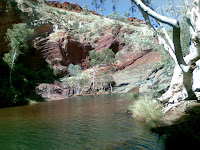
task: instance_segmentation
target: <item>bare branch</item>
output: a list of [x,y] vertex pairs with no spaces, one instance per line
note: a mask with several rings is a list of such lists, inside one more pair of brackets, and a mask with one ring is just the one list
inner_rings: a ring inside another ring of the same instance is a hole
[[175,27],[179,27],[179,22],[175,19],[170,18],[165,16],[163,16],[157,13],[142,3],[141,0],[133,0],[136,4],[136,5],[142,9],[142,10],[155,19],[161,22],[169,25]]
[[175,55],[178,63],[183,72],[189,72],[190,66],[187,65],[183,58],[182,49],[181,50],[180,35],[180,26],[178,20],[173,19],[165,16],[163,16],[157,13],[142,3],[141,0],[134,0],[134,1],[139,8],[141,9],[156,20],[169,25],[173,27],[173,40],[175,52]]
[[174,49],[174,45],[168,34],[163,26],[161,22],[158,22],[158,23],[160,26],[169,44],[172,50],[175,51]]
[[188,10],[189,7],[188,0],[184,0],[185,9]]
[[172,47],[170,46],[169,45],[162,37],[158,35],[158,40],[160,45],[161,43],[163,45],[165,50],[168,52],[176,64],[178,64],[176,56],[174,52],[174,49],[170,48]]

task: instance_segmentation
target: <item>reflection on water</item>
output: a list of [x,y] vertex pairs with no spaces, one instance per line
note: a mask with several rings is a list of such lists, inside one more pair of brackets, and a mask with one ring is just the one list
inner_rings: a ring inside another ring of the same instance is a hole
[[113,149],[119,149],[123,150],[130,149],[164,149],[162,142],[156,134],[153,134],[144,129],[134,122],[133,118],[132,118],[126,114],[126,108],[132,101],[121,101],[119,95],[100,95],[98,96],[87,96],[64,100],[40,103],[35,105],[1,109],[0,112],[0,149],[38,149],[47,150],[51,149],[70,150],[90,150]]

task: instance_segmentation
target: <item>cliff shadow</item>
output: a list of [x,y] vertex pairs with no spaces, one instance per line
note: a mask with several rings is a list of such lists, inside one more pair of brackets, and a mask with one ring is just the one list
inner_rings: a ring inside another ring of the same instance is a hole
[[[26,55],[20,55],[19,59],[16,62],[13,68],[12,73],[12,78],[10,78],[10,68],[7,63],[4,62],[2,58],[0,58],[0,67],[1,71],[0,76],[0,108],[5,107],[24,105],[28,104],[31,100],[36,101],[42,101],[44,100],[41,96],[37,94],[36,90],[36,86],[41,83],[52,83],[59,78],[55,75],[54,75],[53,71],[48,65],[41,57],[43,56],[41,56],[36,55],[39,53],[30,50],[31,53],[30,53]],[[10,81],[11,79],[12,83]]]
[[178,149],[183,149],[181,150],[188,149],[186,150],[192,149],[196,149],[199,147],[200,139],[200,126],[199,128],[200,122],[200,105],[196,105],[198,106],[192,106],[187,108],[185,112],[187,114],[175,121],[172,125],[154,128],[151,130],[156,133],[157,133],[162,137],[164,138],[165,149],[167,150]]

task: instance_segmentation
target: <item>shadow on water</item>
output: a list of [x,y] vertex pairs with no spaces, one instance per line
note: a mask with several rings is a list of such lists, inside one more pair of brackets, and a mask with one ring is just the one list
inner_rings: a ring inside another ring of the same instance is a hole
[[186,150],[192,149],[196,149],[199,147],[200,139],[200,126],[199,128],[200,122],[200,106],[193,106],[186,109],[186,115],[178,119],[173,125],[161,127],[156,128],[152,129],[152,131],[159,134],[159,135],[164,137],[165,144],[165,148],[166,150],[179,149],[183,150],[184,149],[188,149]]

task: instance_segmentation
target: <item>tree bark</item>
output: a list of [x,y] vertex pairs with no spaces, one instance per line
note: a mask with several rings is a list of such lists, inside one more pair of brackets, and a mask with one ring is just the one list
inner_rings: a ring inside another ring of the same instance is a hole
[[94,91],[95,85],[95,77],[97,69],[94,67],[93,76],[93,86],[92,87]]
[[[196,68],[196,63],[200,58],[200,6],[200,0],[194,0],[192,9],[190,13],[190,19],[189,19],[191,27],[190,26],[191,41],[190,50],[190,54],[188,55],[184,58],[183,57],[181,46],[180,35],[180,26],[178,20],[177,20],[163,16],[150,9],[150,8],[144,5],[141,1],[142,0],[134,0],[137,6],[149,15],[158,21],[169,25],[173,27],[173,41],[175,54],[175,58],[172,52],[173,46],[169,43],[171,48],[171,50],[166,42],[165,44],[167,49],[169,50],[170,54],[177,64],[177,65],[174,70],[174,74],[171,83],[169,90],[160,98],[163,100],[176,98],[177,100],[178,96],[176,95],[180,95],[185,98],[187,94],[189,99],[197,99],[193,91],[192,87],[192,82],[196,82],[194,78],[192,81],[193,74],[193,72]],[[187,0],[185,0],[185,4],[188,11],[189,10]],[[162,41],[164,40],[160,37],[159,37]]]

